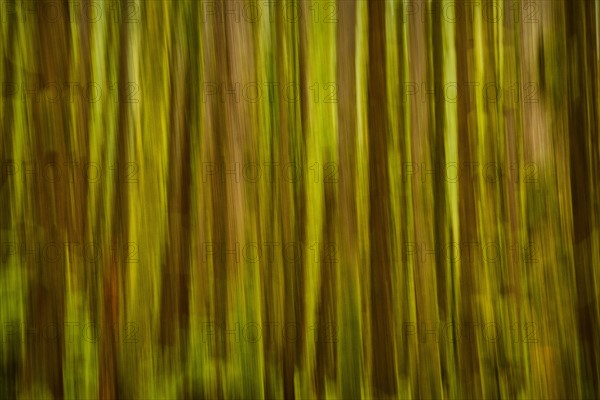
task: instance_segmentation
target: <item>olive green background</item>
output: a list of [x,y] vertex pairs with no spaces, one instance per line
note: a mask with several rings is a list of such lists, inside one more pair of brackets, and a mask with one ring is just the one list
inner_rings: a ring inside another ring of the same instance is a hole
[[600,4],[595,1],[483,1],[474,9],[465,2],[337,1],[228,2],[178,1],[64,1],[3,2],[0,36],[2,91],[1,105],[0,268],[0,398],[207,398],[515,398],[534,399],[599,398],[599,341],[599,116]]

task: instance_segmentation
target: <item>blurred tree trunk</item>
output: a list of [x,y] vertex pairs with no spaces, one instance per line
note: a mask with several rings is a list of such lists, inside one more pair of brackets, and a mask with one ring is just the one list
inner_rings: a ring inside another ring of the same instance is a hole
[[393,309],[391,283],[391,267],[389,234],[390,230],[388,161],[387,148],[388,127],[386,81],[385,28],[384,2],[374,1],[368,4],[369,46],[368,87],[369,175],[369,232],[371,277],[370,298],[371,337],[373,386],[374,396],[394,395],[396,391],[396,373],[394,356]]
[[[457,98],[458,138],[458,160],[461,166],[477,161],[475,144],[477,139],[478,126],[469,121],[471,106],[469,97],[463,94]],[[470,179],[459,179],[459,186],[460,199],[459,204],[459,243],[466,243],[478,242],[477,219],[477,204],[475,200],[474,185]],[[459,358],[462,367],[459,372],[463,391],[469,398],[480,398],[482,393],[478,351],[474,339],[461,342]],[[476,321],[476,314],[474,300],[478,293],[477,266],[473,257],[461,257],[460,268],[460,292],[459,309],[461,321]],[[470,81],[469,73],[472,63],[469,48],[471,47],[472,27],[471,23],[468,19],[465,23],[456,24],[457,88],[467,88]]]
[[338,195],[340,240],[336,248],[340,272],[338,307],[340,311],[339,323],[334,326],[337,332],[345,332],[339,336],[338,348],[340,369],[339,374],[342,398],[350,398],[360,392],[361,382],[361,359],[360,354],[362,350],[360,335],[360,289],[358,280],[360,263],[356,195],[357,123],[356,66],[356,30],[357,16],[356,3],[343,0],[338,0],[337,4],[339,12],[337,31],[337,77],[338,99],[338,159],[340,171]]
[[[39,37],[38,80],[25,83],[34,87],[33,96],[26,100],[34,117],[31,138],[25,153],[37,170],[31,181],[26,183],[30,189],[32,205],[31,214],[26,214],[29,221],[33,221],[41,228],[39,232],[24,231],[23,242],[44,246],[53,243],[62,244],[71,241],[76,241],[76,237],[69,237],[71,222],[69,187],[68,180],[43,175],[43,168],[50,165],[60,166],[68,160],[69,133],[68,111],[71,104],[65,101],[52,103],[39,99],[49,84],[55,82],[62,86],[69,81],[68,74],[70,50],[67,24],[63,21],[51,21],[47,18],[38,18],[38,33]],[[36,381],[45,383],[55,398],[62,398],[64,394],[63,377],[63,359],[65,347],[65,336],[70,333],[70,328],[65,325],[66,261],[63,254],[57,262],[53,262],[42,252],[36,252],[33,262],[28,261],[30,291],[29,316],[28,323],[36,332],[27,339],[25,373],[31,377],[25,380],[31,385]],[[44,342],[42,333],[55,328],[56,337]],[[53,3],[64,16],[69,14],[65,3]],[[50,5],[51,0],[43,0],[40,5]]]
[[[189,53],[190,42],[185,41],[184,37],[175,36],[171,45],[177,55],[170,66],[171,112],[169,143],[168,211],[168,243],[166,257],[166,262],[163,266],[163,289],[161,295],[161,314],[166,317],[161,326],[161,341],[164,346],[181,346],[181,357],[185,356],[185,343],[183,333],[189,324],[188,305],[189,300],[188,289],[190,254],[190,231],[191,151],[191,119],[193,115],[192,87],[188,84],[195,76],[189,60],[194,56]],[[177,14],[184,12],[179,8]],[[177,21],[183,21],[180,16]]]
[[583,1],[575,1],[565,6],[566,14],[566,40],[568,44],[568,58],[579,62],[569,63],[569,128],[571,195],[573,215],[574,243],[573,243],[578,303],[579,336],[583,362],[580,367],[585,381],[592,387],[585,388],[584,395],[594,397],[600,396],[598,360],[600,347],[597,333],[600,327],[598,319],[598,298],[593,284],[594,280],[593,266],[595,256],[593,248],[592,226],[597,226],[593,205],[591,182],[597,182],[597,173],[600,169],[600,163],[598,149],[598,94],[597,83],[599,78],[597,56],[594,52],[597,47],[597,36],[590,33],[598,22],[589,2]]

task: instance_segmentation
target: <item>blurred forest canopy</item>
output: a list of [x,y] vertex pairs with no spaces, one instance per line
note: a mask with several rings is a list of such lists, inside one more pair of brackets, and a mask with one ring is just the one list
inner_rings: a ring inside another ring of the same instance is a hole
[[0,205],[0,398],[209,398],[599,398],[600,172],[598,131],[599,121],[600,3],[592,0],[476,1],[263,1],[144,0],[118,1],[8,0],[1,4]]

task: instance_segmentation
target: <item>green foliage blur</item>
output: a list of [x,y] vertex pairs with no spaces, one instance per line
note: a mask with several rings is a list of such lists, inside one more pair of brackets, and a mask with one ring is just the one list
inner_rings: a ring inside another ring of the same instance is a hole
[[371,398],[507,398],[540,399],[599,398],[600,182],[599,106],[600,6],[598,0],[506,1],[286,0],[275,2],[180,0],[2,1],[0,40],[2,91],[0,110],[0,398],[146,399]]

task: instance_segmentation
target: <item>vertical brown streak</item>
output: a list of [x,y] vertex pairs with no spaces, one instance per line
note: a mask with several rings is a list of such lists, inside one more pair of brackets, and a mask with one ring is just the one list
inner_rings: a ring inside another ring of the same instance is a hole
[[[182,218],[180,229],[181,239],[182,265],[178,279],[178,285],[180,293],[179,315],[181,316],[181,329],[185,329],[189,323],[189,287],[191,232],[190,228],[191,192],[192,181],[191,170],[192,151],[191,144],[191,124],[189,118],[193,115],[192,108],[192,87],[189,81],[190,74],[188,65],[186,65],[186,74],[183,83],[184,99],[183,103],[184,115],[183,117],[185,122],[183,129],[184,137],[181,144],[183,153],[180,166],[180,174],[182,182],[180,205],[180,210]],[[182,348],[182,354],[185,354],[185,348]]]
[[[30,313],[29,317],[31,326],[44,327],[54,324],[59,327],[64,327],[65,279],[65,261],[61,260],[50,268],[44,259],[33,261],[38,268],[30,271]],[[28,155],[31,161],[46,163],[53,162],[65,162],[66,130],[65,116],[68,105],[63,102],[51,104],[42,101],[36,102],[28,100],[34,119],[34,131],[32,147],[32,154]],[[50,183],[38,177],[31,184],[33,197],[35,201],[33,218],[41,223],[43,230],[40,238],[33,231],[26,235],[33,234],[33,239],[48,243],[55,240],[64,240],[68,231],[68,193],[63,182]],[[48,82],[56,81],[65,83],[68,79],[68,26],[62,21],[51,22],[44,18],[40,18],[38,28],[40,50],[38,60],[39,81],[34,82],[40,90],[44,90]],[[64,338],[60,337],[55,345],[44,346],[32,338],[28,340],[27,351],[27,363],[33,371],[34,377],[41,375],[55,398],[62,398],[64,393],[63,382],[63,364]],[[59,12],[66,13],[65,4],[56,4]],[[54,118],[53,124],[47,124],[44,118]],[[46,140],[51,142],[51,149],[46,148]]]
[[[294,195],[294,183],[282,182],[280,187],[281,203],[281,221],[282,243],[297,242],[298,238],[296,225],[293,217],[296,213],[296,205]],[[279,106],[279,129],[280,139],[279,143],[280,165],[287,165],[294,160],[293,150],[294,131],[292,127],[294,123],[294,115],[290,115],[291,105],[286,101],[280,101]],[[296,313],[297,295],[296,286],[301,280],[296,279],[297,261],[287,262],[284,255],[283,259],[284,289],[284,323],[296,322]],[[289,25],[285,24],[284,7],[277,7],[277,47],[279,56],[277,58],[277,76],[280,87],[284,85],[290,80],[285,67],[285,60],[282,55],[287,53],[291,44],[288,31]],[[295,399],[294,375],[296,362],[296,344],[284,343],[282,348],[283,382],[284,398],[289,399]]]
[[[210,19],[202,25],[202,69],[204,82],[216,85],[224,83],[223,76],[228,77],[223,71],[227,60],[225,50],[224,28],[221,21],[217,19]],[[207,162],[214,163],[215,168],[222,168],[224,161],[223,148],[222,144],[226,131],[224,111],[219,98],[212,97],[202,97],[204,118],[203,129],[205,133]],[[226,229],[228,225],[226,186],[220,175],[217,174],[204,181],[201,188],[208,192],[210,210],[205,214],[210,231],[206,236],[217,246],[225,245]],[[218,329],[223,329],[226,318],[225,312],[227,308],[227,287],[225,266],[221,257],[213,256],[211,264],[206,251],[206,243],[202,243],[203,261],[209,263],[213,277],[212,283],[214,287],[208,306],[211,311],[212,321]],[[211,340],[211,357],[216,358],[216,384],[214,397],[223,398],[223,386],[220,374],[221,368],[219,364],[225,357],[225,346],[220,343],[216,334]]]
[[[183,81],[171,80],[171,124],[169,146],[168,206],[169,210],[168,219],[169,232],[168,247],[163,273],[163,290],[161,294],[161,314],[164,319],[161,325],[161,341],[163,345],[174,345],[176,340],[176,332],[182,332],[187,325],[188,283],[186,278],[189,266],[189,202],[191,180],[190,169],[190,132],[188,119],[191,114],[189,94],[189,54],[178,54],[177,61],[171,67],[174,72],[170,76],[183,77]],[[173,47],[177,53],[185,51],[186,46],[178,43],[173,43]]]
[[[446,165],[445,148],[445,97],[438,94],[435,98],[435,111],[430,114],[432,119],[431,124],[434,128],[432,131],[434,137],[430,140],[433,145],[431,148],[431,165]],[[441,87],[443,84],[444,59],[443,54],[443,40],[442,35],[443,17],[439,14],[434,14],[431,29],[433,48],[431,52],[433,59],[433,77],[434,87]],[[440,227],[434,230],[435,243],[444,243],[446,240],[446,231],[443,227],[447,226],[446,215],[446,181],[438,177],[434,181],[433,194],[435,218],[434,226]],[[441,258],[436,258],[436,274],[438,305],[440,320],[444,321],[449,311],[447,301],[446,285],[447,284],[445,259]],[[436,21],[435,16],[440,16]]]
[[[79,163],[76,168],[81,168],[86,163],[90,161],[89,156],[90,151],[89,147],[90,141],[90,117],[93,107],[91,102],[87,102],[80,113],[79,125],[74,129],[78,134],[79,152],[73,161]],[[76,224],[78,220],[80,224],[75,227],[76,240],[81,239],[80,243],[85,242],[87,237],[87,227],[91,222],[91,226],[95,226],[94,221],[88,220],[88,194],[89,184],[88,179],[78,179],[76,182],[76,188],[78,207],[79,213],[76,214]],[[82,82],[82,86],[92,83],[93,72],[92,69],[92,58],[91,27],[87,24],[80,24],[80,28],[81,45],[80,52],[85,55],[83,61],[74,59],[71,54],[71,63],[79,63],[83,65],[78,80]],[[90,296],[90,300],[88,308],[92,321],[98,321],[98,313],[100,309],[100,304],[98,298],[97,284],[96,280],[97,276],[97,268],[95,264],[92,268],[85,268],[81,277],[83,290],[87,290]],[[92,234],[91,241],[96,242],[98,238],[92,228]],[[89,5],[90,0],[84,0],[85,6]],[[76,18],[83,20],[81,13]]]
[[[600,121],[600,116],[597,112],[598,108],[598,92],[599,72],[598,57],[600,57],[593,49],[598,49],[598,38],[597,25],[600,21],[597,21],[597,14],[594,12],[586,12],[588,27],[595,27],[591,30],[596,34],[589,34],[585,36],[589,42],[587,48],[587,63],[589,70],[589,82],[596,83],[596,85],[592,84],[588,86],[590,92],[588,98],[589,105],[588,110],[592,110],[589,120],[590,122],[590,132],[598,132]],[[593,179],[597,178],[600,170],[600,157],[599,138],[599,134],[592,134],[588,136],[591,152],[591,164],[590,171],[593,171]],[[595,228],[598,221],[594,219],[593,223]]]
[[[84,243],[86,234],[87,216],[88,180],[76,175],[72,182],[69,178],[65,193],[73,192],[73,199],[68,195],[69,219],[69,229],[68,236],[69,242]],[[67,145],[67,155],[68,159],[63,162],[74,162],[78,170],[88,161],[89,148],[89,120],[91,103],[81,96],[81,100],[78,104],[77,119],[69,131],[77,138],[73,140],[69,134]],[[79,48],[79,53],[83,55],[80,59],[75,59],[72,51],[70,55],[70,63],[78,66],[77,73],[71,80],[79,83],[82,88],[91,83],[91,58],[89,28],[87,24],[83,23],[78,25],[80,41]],[[73,281],[77,287],[76,290],[84,290],[86,286],[93,287],[93,278],[87,269],[75,268]],[[80,263],[84,262],[82,257],[77,257],[74,261],[75,267],[80,267]],[[95,307],[90,305],[91,312],[95,313]],[[80,14],[74,18],[81,18]]]
[[[120,286],[122,278],[120,268],[125,265],[122,253],[123,249],[127,247],[129,227],[128,192],[128,184],[124,182],[122,170],[128,163],[128,139],[131,134],[128,129],[128,125],[130,116],[129,109],[131,105],[127,103],[125,88],[129,80],[128,65],[129,24],[122,24],[119,34],[119,54],[118,91],[117,97],[118,103],[117,151],[116,160],[114,211],[112,221],[112,248],[117,249],[116,254],[111,254],[111,259],[105,261],[104,268],[104,280],[103,284],[105,296],[103,300],[103,326],[111,332],[107,341],[101,346],[100,357],[100,363],[104,366],[100,375],[100,398],[117,398],[120,382],[117,357],[118,351],[116,332],[119,332],[119,308],[114,304],[120,304],[121,291]],[[122,2],[121,7],[121,13],[125,14],[127,6]],[[121,302],[126,303],[125,298]]]
[[[421,161],[434,167],[437,163],[432,159],[435,143],[432,137],[434,132],[433,109],[433,102],[426,102],[418,97],[410,102],[410,129],[411,151],[409,159]],[[410,267],[414,272],[414,293],[417,318],[423,321],[428,321],[437,316],[436,270],[440,257],[435,255],[433,262],[422,257],[417,257]],[[433,177],[431,184],[424,179],[412,185],[412,208],[414,239],[417,243],[424,243],[432,248],[437,245],[434,241],[436,236],[430,220],[435,214],[435,201],[429,193],[435,191],[437,178]],[[420,20],[412,20],[408,26],[409,52],[408,62],[410,70],[410,80],[419,83],[431,80],[431,53],[423,50],[433,40],[430,23],[425,24]],[[434,362],[418,374],[413,383],[415,390],[419,397],[436,398],[441,396],[440,390],[441,385],[431,385],[431,381],[440,375],[440,366],[439,362]],[[439,356],[439,347],[426,347],[420,346],[418,350],[418,359],[428,359],[437,360]]]
[[318,398],[325,398],[325,377],[335,381],[337,373],[337,348],[332,342],[331,327],[335,326],[336,318],[335,302],[337,281],[335,268],[337,264],[330,246],[335,243],[335,229],[337,225],[335,215],[335,193],[332,183],[325,183],[325,220],[323,228],[323,243],[319,245],[321,271],[316,334],[317,335],[315,381],[316,391]]
[[[212,180],[212,204],[214,218],[212,240],[218,248],[232,245],[227,240],[227,232],[229,225],[227,187],[221,174],[217,174],[217,178]],[[215,284],[214,297],[213,301],[215,325],[220,329],[225,329],[227,304],[227,264],[225,259],[221,256],[222,252],[218,251],[219,256],[213,258],[213,269]],[[211,106],[214,122],[214,130],[210,132],[213,142],[213,149],[214,161],[218,169],[224,168],[227,151],[227,141],[228,133],[225,113],[219,99],[213,99]],[[214,76],[218,85],[230,85],[228,67],[226,31],[224,26],[225,22],[216,20],[213,33],[213,49],[216,57],[214,69],[209,76]],[[226,347],[223,341],[216,343],[216,354],[218,358],[226,359]],[[223,3],[219,7],[226,7]]]
[[[2,96],[3,102],[2,106],[4,118],[0,123],[2,129],[0,133],[0,162],[5,162],[10,163],[13,159],[13,144],[14,114],[13,116],[14,109],[13,102],[17,99],[14,97],[7,99],[4,98],[4,87]],[[3,72],[6,83],[12,83],[16,74],[16,66],[9,58],[13,53],[15,45],[15,24],[13,19],[8,19],[6,46],[2,61],[4,64]],[[3,171],[0,174],[0,199],[2,206],[0,209],[0,228],[12,229],[11,195],[8,187],[3,186],[9,183],[8,174]],[[0,232],[0,240],[4,240]]]
[[[575,242],[579,243],[589,237],[591,229],[589,215],[589,202],[590,196],[588,182],[589,177],[588,173],[589,169],[587,154],[587,142],[588,134],[586,121],[587,121],[585,89],[583,85],[585,78],[585,59],[581,62],[568,64],[572,83],[580,87],[576,89],[570,85],[570,90],[579,90],[580,97],[576,97],[574,93],[570,94],[571,101],[569,105],[569,127],[572,134],[570,143],[571,157],[571,178],[572,186],[571,190],[573,206],[573,217],[575,228]],[[583,57],[586,33],[582,30],[581,18],[583,13],[582,6],[578,1],[571,6],[566,6],[567,40],[572,45],[568,47],[572,52],[568,59]]]
[[117,348],[117,340],[116,333],[118,321],[119,309],[119,289],[118,260],[112,259],[104,265],[102,281],[102,295],[103,303],[102,324],[104,331],[100,343],[100,361],[99,392],[100,398],[105,399],[117,399],[117,394],[116,390],[117,376],[116,360],[118,355]]
[[392,324],[393,318],[392,310],[391,267],[389,251],[389,191],[387,149],[388,121],[387,114],[385,56],[385,25],[384,2],[374,1],[368,3],[369,34],[368,97],[369,159],[369,228],[371,283],[371,335],[373,354],[372,361],[373,387],[375,395],[391,395],[397,392],[396,381]]
[[[594,50],[598,48],[597,16],[596,12],[586,12],[588,27],[594,27],[590,30],[595,34],[586,34],[586,40],[588,41],[587,50],[587,63],[589,78],[589,82],[596,83],[596,85],[592,84],[588,86],[589,93],[588,99],[588,110],[592,110],[589,120],[590,124],[590,132],[598,132],[600,120],[599,119],[600,115],[597,113],[598,107],[598,90],[599,74],[598,57],[600,57]],[[590,170],[594,180],[600,170],[600,161],[599,134],[590,134],[588,137],[591,156],[590,165]],[[595,228],[598,221],[594,219],[593,223]]]
[[[594,280],[592,267],[593,263],[592,236],[593,213],[590,185],[589,187],[591,167],[597,167],[588,156],[588,147],[592,141],[592,137],[597,136],[597,130],[594,107],[593,115],[589,115],[588,111],[596,96],[593,87],[586,89],[585,82],[596,82],[597,76],[594,75],[596,68],[592,53],[595,46],[589,46],[587,42],[594,36],[587,31],[585,21],[595,27],[594,13],[586,10],[586,2],[578,1],[565,5],[566,17],[567,43],[571,43],[569,47],[569,59],[576,61],[568,64],[570,80],[569,91],[569,112],[571,196],[573,215],[575,271],[578,296],[578,307],[579,333],[582,346],[583,362],[582,368],[585,385],[592,385],[595,398],[599,395],[597,356],[598,348],[598,338],[594,334],[599,328],[597,313],[598,302],[593,285]],[[576,97],[574,91],[579,91],[579,97]],[[583,55],[588,51],[588,59]]]
[[[465,243],[477,241],[477,235],[476,204],[471,180],[462,178],[459,182],[459,206],[460,242]],[[465,375],[461,382],[464,386],[465,396],[472,398],[481,398],[482,392],[479,375],[479,363],[477,349],[474,342],[469,339],[461,348],[460,360],[464,367],[463,371]],[[473,299],[476,292],[476,280],[473,259],[469,257],[463,257],[460,265],[461,321],[474,321]],[[477,131],[470,132],[468,121],[469,109],[468,96],[461,96],[458,100],[457,108],[458,120],[458,158],[461,166],[471,162],[471,138]],[[468,72],[468,32],[472,27],[468,20],[465,24],[456,24],[457,74],[458,87],[465,87],[469,81]]]

